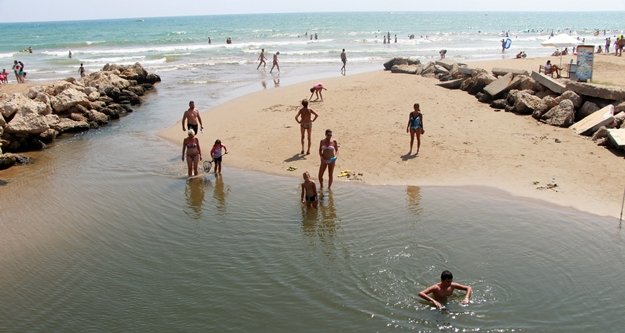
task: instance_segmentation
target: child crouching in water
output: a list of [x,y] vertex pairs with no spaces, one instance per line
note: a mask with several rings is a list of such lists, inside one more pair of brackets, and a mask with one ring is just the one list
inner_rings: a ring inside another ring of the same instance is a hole
[[[220,140],[218,139],[217,139],[214,144],[210,152],[212,158],[215,165],[215,166],[214,170],[215,174],[221,174],[222,164],[222,158],[223,154],[228,154],[227,153],[227,149],[226,146],[222,145]],[[223,149],[223,153],[222,152]]]
[[301,200],[302,204],[306,204],[308,208],[312,207],[313,208],[317,208],[318,204],[317,192],[316,183],[310,179],[310,175],[307,171],[303,173],[303,177],[304,181],[301,185]]

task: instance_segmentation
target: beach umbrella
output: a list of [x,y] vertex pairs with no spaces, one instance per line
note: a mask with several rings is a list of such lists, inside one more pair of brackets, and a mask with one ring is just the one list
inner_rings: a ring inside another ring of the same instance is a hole
[[[580,44],[580,41],[573,37],[567,34],[559,34],[546,40],[541,43],[542,46],[549,47],[561,48],[570,47],[576,46]],[[560,55],[560,68],[562,65],[562,55]]]

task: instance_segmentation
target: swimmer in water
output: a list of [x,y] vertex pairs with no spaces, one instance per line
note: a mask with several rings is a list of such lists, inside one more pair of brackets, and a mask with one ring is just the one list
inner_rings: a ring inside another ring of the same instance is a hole
[[468,304],[472,294],[472,287],[452,282],[453,276],[451,272],[446,270],[441,273],[441,282],[435,284],[418,293],[420,297],[432,303],[439,310],[444,308],[443,304],[447,302],[447,298],[452,295],[453,291],[457,289],[466,291],[466,295],[460,304]]

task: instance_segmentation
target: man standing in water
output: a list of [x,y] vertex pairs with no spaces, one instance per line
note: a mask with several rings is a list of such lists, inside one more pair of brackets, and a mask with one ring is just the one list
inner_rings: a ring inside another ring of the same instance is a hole
[[273,64],[271,70],[270,68],[270,73],[272,72],[274,68],[278,68],[277,69],[279,73],[280,71],[278,60],[278,56],[280,53],[278,50],[273,56]]
[[[308,143],[306,155],[310,154],[312,123],[317,119],[318,115],[312,110],[308,108],[308,100],[304,99],[301,103],[303,107],[299,111],[297,115],[295,116],[295,120],[300,124],[301,136],[301,153],[299,154],[304,154],[304,140],[305,132],[307,132]],[[313,114],[314,118],[310,119]]]
[[343,65],[341,69],[341,73],[344,75],[345,75],[346,69],[346,63],[347,59],[345,51],[345,49],[342,49],[342,52],[340,56],[342,61]]
[[258,56],[259,63],[257,67],[257,71],[262,64],[265,69],[266,65],[266,57],[264,55],[264,49],[261,49],[261,51],[259,57]]
[[195,107],[194,101],[189,101],[189,108],[184,114],[182,120],[182,130],[186,132],[185,121],[186,119],[187,123],[187,127],[194,130],[194,133],[198,134],[198,122],[199,124],[199,130],[203,130],[202,120],[199,113]]
[[[451,272],[446,270],[441,273],[441,282],[440,282],[429,287],[419,293],[420,297],[432,303],[439,309],[445,308],[443,304],[447,302],[447,298],[452,295],[453,291],[457,289],[466,291],[466,295],[460,304],[468,304],[472,294],[472,287],[452,282],[453,276]],[[428,295],[432,293],[432,297]]]

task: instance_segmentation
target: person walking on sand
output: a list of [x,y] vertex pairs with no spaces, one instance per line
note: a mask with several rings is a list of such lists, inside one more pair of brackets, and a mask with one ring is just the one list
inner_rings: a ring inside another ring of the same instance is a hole
[[310,100],[313,96],[315,93],[316,95],[315,101],[319,100],[323,101],[322,90],[327,90],[323,85],[322,83],[317,83],[310,89],[311,95],[308,100]]
[[211,149],[210,153],[214,163],[215,163],[215,167],[214,171],[216,175],[221,174],[222,166],[222,159],[223,155],[228,153],[227,150],[226,146],[222,144],[220,139],[217,139]]
[[264,49],[261,49],[261,51],[259,57],[258,56],[259,63],[257,67],[257,71],[262,64],[265,69],[266,65],[266,58],[264,54]]
[[328,129],[325,132],[325,138],[320,141],[319,151],[320,159],[321,158],[318,178],[320,183],[320,189],[323,189],[323,176],[327,168],[328,170],[328,189],[332,189],[331,188],[333,181],[333,173],[335,166],[336,161],[339,147],[337,141],[332,139],[332,130]]
[[319,115],[312,110],[308,108],[308,100],[305,99],[301,101],[302,107],[294,118],[300,124],[301,138],[301,153],[299,154],[304,154],[304,140],[305,132],[307,132],[308,145],[306,155],[310,154],[312,125]]
[[345,51],[343,48],[340,56],[343,66],[342,64],[341,73],[344,74],[345,74],[346,70],[346,66],[347,58]]
[[308,171],[303,173],[303,177],[304,181],[301,185],[301,197],[300,199],[303,205],[304,204],[309,208],[317,208],[318,204],[318,199],[316,185],[314,181],[312,181],[310,175]]
[[185,155],[187,159],[188,173],[188,177],[198,176],[198,169],[199,161],[202,160],[201,150],[199,140],[195,137],[195,133],[193,129],[188,129],[188,137],[183,140],[182,151],[182,161],[185,161]]
[[189,110],[185,111],[182,119],[182,130],[186,132],[185,122],[186,120],[188,129],[193,129],[196,134],[198,133],[198,122],[199,124],[199,130],[203,130],[202,122],[199,111],[195,108],[194,101],[189,101]]
[[278,56],[280,53],[278,50],[273,56],[273,62],[271,70],[270,68],[270,73],[272,72],[274,68],[277,68],[277,71],[280,72],[280,70],[278,60]]
[[85,74],[85,69],[83,65],[83,63],[81,63],[78,71],[81,78],[84,78]]
[[420,106],[417,102],[413,106],[414,111],[410,112],[406,130],[410,135],[410,149],[409,154],[413,153],[412,152],[415,135],[417,138],[417,151],[415,155],[418,155],[420,147],[420,137],[424,132],[423,120],[423,116],[420,110]]
[[451,296],[456,289],[466,291],[466,295],[460,304],[464,305],[468,304],[472,295],[472,287],[453,282],[453,276],[451,272],[446,270],[441,273],[441,282],[435,284],[425,289],[419,293],[420,297],[432,303],[439,310],[444,308],[444,304],[446,303],[449,296]]

